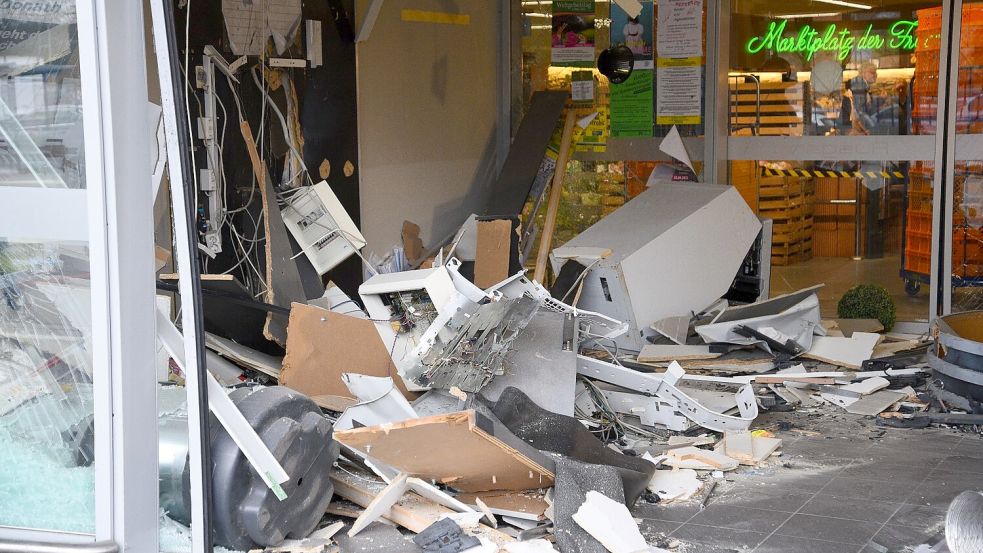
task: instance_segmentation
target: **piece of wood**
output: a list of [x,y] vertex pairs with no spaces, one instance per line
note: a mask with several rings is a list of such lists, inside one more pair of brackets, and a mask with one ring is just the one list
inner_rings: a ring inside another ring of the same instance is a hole
[[725,432],[723,439],[724,446],[723,450],[726,455],[741,462],[751,461],[754,459],[753,438],[750,431],[738,431],[736,432]]
[[469,410],[394,423],[335,432],[334,437],[337,441],[385,464],[412,475],[450,485],[460,491],[525,490],[552,486],[554,474],[521,453],[477,426],[475,411]]
[[903,351],[915,348],[925,343],[924,341],[915,339],[917,340],[908,340],[887,342],[879,343],[874,349],[871,358],[873,359],[891,356]]
[[754,378],[754,382],[761,384],[782,384],[786,382],[795,382],[811,384],[828,385],[835,383],[835,377],[812,377],[772,375],[759,375]]
[[655,362],[710,359],[714,359],[721,356],[723,353],[711,353],[708,345],[661,345],[649,344],[643,346],[637,357],[637,361],[648,363]]
[[404,473],[400,473],[379,493],[375,496],[355,521],[347,533],[348,537],[353,537],[375,520],[384,516],[389,513],[392,507],[403,495],[406,491],[408,486],[407,481],[408,476]]
[[552,251],[553,258],[562,259],[578,259],[595,260],[607,258],[613,253],[611,249],[607,248],[582,246],[576,247],[561,246]]
[[476,221],[476,249],[474,267],[474,284],[480,288],[485,289],[495,285],[508,278],[509,274],[511,243],[512,221],[505,219]]
[[282,366],[282,358],[266,354],[219,336],[206,332],[206,347],[239,365],[268,375],[279,379]]
[[358,403],[357,399],[332,395],[316,395],[310,397],[318,406],[332,411],[341,412],[357,404]]
[[[401,497],[383,517],[415,533],[421,532],[443,516],[454,514],[452,510],[425,499],[413,492],[408,492]],[[342,471],[332,471],[330,477],[333,483],[336,494],[358,505],[365,507],[387,486],[383,483],[367,480]],[[478,525],[472,532],[477,536],[483,536],[500,545],[514,541],[513,537],[484,525]]]
[[560,144],[559,151],[551,187],[549,199],[537,256],[533,279],[538,282],[543,283],[546,276],[548,258],[551,249],[562,192],[562,188],[566,172],[566,166],[568,161],[574,126],[576,122],[576,111],[568,108]]
[[674,468],[689,468],[699,470],[721,470],[725,471],[736,469],[740,462],[720,452],[690,446],[669,450],[663,463]]
[[415,399],[415,395],[408,392],[373,322],[368,320],[333,312],[306,304],[293,303],[290,311],[286,352],[280,375],[280,384],[286,386],[310,396],[332,396],[355,399],[342,380],[342,374],[347,372],[379,377],[391,377],[402,395],[409,400]]
[[357,519],[361,514],[363,510],[359,509],[353,508],[344,503],[336,502],[332,501],[326,510],[326,513],[347,518]]
[[[234,281],[234,276],[230,274],[201,274],[199,278],[203,281]],[[178,273],[167,273],[159,275],[158,279],[167,281],[170,280],[178,280],[179,276]]]
[[469,504],[475,504],[479,497],[488,507],[491,512],[498,515],[535,520],[541,519],[549,505],[545,500],[543,494],[531,491],[529,492],[512,492],[508,493],[494,492],[486,492],[474,494],[462,494],[458,496],[459,501]]

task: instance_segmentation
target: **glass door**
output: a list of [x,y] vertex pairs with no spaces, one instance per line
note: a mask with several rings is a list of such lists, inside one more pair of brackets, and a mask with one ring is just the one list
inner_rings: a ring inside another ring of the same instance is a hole
[[57,2],[0,2],[0,449],[0,550],[32,550],[37,543],[86,544],[89,551],[115,551],[122,542],[132,551],[156,551],[156,540],[141,539],[156,530],[156,414],[153,375],[153,255],[147,98],[141,3],[127,0],[72,0]]
[[775,295],[823,283],[819,294],[823,317],[837,317],[837,302],[849,288],[862,283],[882,286],[895,301],[899,320],[925,320],[928,316],[932,234],[932,181],[934,174],[935,131],[934,120],[938,82],[940,1],[894,0],[846,2],[819,1],[733,0],[729,1],[729,62],[725,97],[729,113],[726,146],[730,184],[737,187],[751,208],[761,217],[773,220],[771,293]]
[[947,282],[945,312],[957,312],[983,309],[983,211],[983,2],[962,1],[960,10],[952,12],[960,21],[958,48],[953,48],[950,84],[954,88],[949,97],[955,99],[950,108],[949,120],[955,143],[951,181],[951,238],[946,243],[951,245],[951,280]]

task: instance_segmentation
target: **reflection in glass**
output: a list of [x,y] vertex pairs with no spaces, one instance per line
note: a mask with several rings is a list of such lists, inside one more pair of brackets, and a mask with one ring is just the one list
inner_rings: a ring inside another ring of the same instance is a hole
[[[88,244],[85,231],[54,241],[38,240],[28,229],[8,228],[0,238],[0,467],[0,526],[94,533],[94,444],[92,390],[92,325]],[[16,187],[85,189],[80,70],[74,2],[0,2],[0,201]],[[43,217],[57,217],[42,198],[34,205],[23,206]],[[83,202],[71,208],[85,212],[88,206]]]

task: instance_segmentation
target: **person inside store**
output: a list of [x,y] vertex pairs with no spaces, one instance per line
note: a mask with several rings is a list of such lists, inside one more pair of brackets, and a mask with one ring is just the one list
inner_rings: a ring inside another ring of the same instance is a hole
[[877,66],[870,61],[861,63],[857,76],[848,81],[847,86],[852,104],[853,128],[857,133],[868,135],[876,130],[878,115],[878,106],[871,92],[871,86],[877,82]]

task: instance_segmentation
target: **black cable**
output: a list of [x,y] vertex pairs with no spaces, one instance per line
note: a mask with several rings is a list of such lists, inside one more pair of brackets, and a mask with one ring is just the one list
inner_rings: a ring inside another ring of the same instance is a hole
[[[174,218],[183,216],[188,229],[188,252],[191,269],[190,282],[190,301],[194,307],[193,312],[194,335],[196,339],[195,350],[197,365],[199,421],[201,460],[203,516],[202,521],[205,552],[212,552],[214,548],[212,521],[212,468],[210,446],[209,423],[210,414],[207,395],[207,373],[204,338],[203,307],[197,237],[195,209],[197,199],[189,183],[194,182],[194,169],[188,154],[194,146],[189,142],[190,132],[185,97],[185,82],[179,61],[180,55],[177,39],[175,16],[176,10],[173,0],[163,0],[167,47],[169,52],[173,102],[177,127],[177,134],[181,155],[181,173],[185,184],[183,191],[187,210],[184,214],[173,213]],[[172,172],[177,168],[171,167]]]

